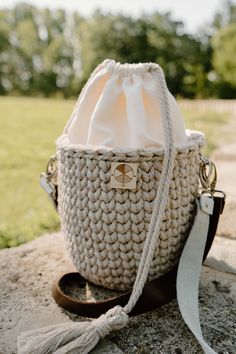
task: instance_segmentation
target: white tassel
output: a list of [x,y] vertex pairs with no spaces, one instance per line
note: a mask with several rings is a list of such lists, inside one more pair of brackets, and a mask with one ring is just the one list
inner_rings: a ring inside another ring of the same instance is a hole
[[116,306],[98,318],[90,322],[71,322],[53,325],[34,330],[29,331],[19,336],[18,341],[18,354],[49,354],[53,353],[58,354],[87,354],[94,348],[101,338],[103,338],[113,330],[117,330],[123,328],[128,323],[129,317],[121,306]]

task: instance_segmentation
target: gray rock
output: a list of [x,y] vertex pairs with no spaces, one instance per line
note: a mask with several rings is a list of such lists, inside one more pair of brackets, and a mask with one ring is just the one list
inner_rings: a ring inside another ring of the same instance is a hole
[[90,352],[92,354],[120,354],[125,353],[120,349],[118,348],[116,344],[106,339],[102,339],[95,349]]
[[213,152],[212,157],[214,160],[221,161],[234,161],[236,164],[236,144],[234,143],[232,144],[230,144],[224,145],[217,149]]
[[[64,253],[64,244],[62,236],[59,232],[55,234],[45,235],[27,244],[17,247],[9,249],[4,249],[0,251],[0,296],[1,300],[0,305],[0,354],[12,354],[16,353],[16,344],[18,335],[25,331],[53,324],[65,322],[70,320],[67,314],[61,310],[51,297],[51,284],[56,275],[72,267],[71,263]],[[93,353],[99,353],[120,354],[123,352],[118,349],[116,345],[105,339]]]
[[[118,343],[119,347],[124,350],[126,354],[199,354],[203,352],[190,331],[184,323],[179,312],[176,300],[154,311],[131,318],[129,326],[110,336],[110,339]],[[234,354],[236,347],[236,338],[235,334],[236,326],[236,276],[220,272],[204,267],[203,269],[200,290],[200,312],[203,334],[205,338],[218,354]]]
[[214,240],[213,244],[207,258],[205,262],[205,265],[220,271],[225,272],[236,274],[236,240],[234,239],[229,239],[221,237],[216,236]]
[[236,239],[236,224],[235,220],[236,212],[236,200],[234,200],[232,194],[227,193],[226,202],[225,206],[224,211],[220,219],[217,231],[217,235],[228,238],[235,239]]
[[220,148],[213,153],[211,157],[212,161],[216,164],[218,179],[216,188],[222,190],[226,193],[226,202],[224,212],[220,220],[217,232],[218,235],[229,238],[236,238],[236,225],[235,221],[236,209],[236,185],[235,181],[236,169],[236,144],[226,145]]
[[[0,353],[9,354],[15,354],[17,336],[23,331],[69,320],[82,320],[78,316],[72,315],[60,309],[54,302],[50,293],[51,283],[56,275],[72,265],[63,252],[64,244],[60,233],[41,237],[27,244],[11,249],[0,250],[0,290],[1,294],[0,313]],[[116,354],[127,353],[158,353],[169,354],[176,353],[197,354],[201,353],[201,349],[182,320],[176,302],[172,300],[170,304],[151,312],[131,318],[127,327],[111,334],[93,351],[94,354],[99,353]],[[235,335],[235,323],[236,279],[235,275],[216,271],[210,268],[204,267],[202,277],[200,293],[200,301],[203,332],[206,338],[218,353],[235,353],[236,340]]]

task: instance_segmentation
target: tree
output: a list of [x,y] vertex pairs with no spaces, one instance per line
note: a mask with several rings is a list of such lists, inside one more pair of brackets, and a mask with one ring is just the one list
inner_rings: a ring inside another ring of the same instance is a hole
[[216,14],[213,21],[213,25],[214,33],[211,40],[213,51],[213,66],[215,78],[214,85],[216,93],[220,98],[234,98],[236,94],[236,61],[234,53],[236,52],[236,5],[231,1],[226,0],[222,12]]
[[[235,32],[236,6],[227,1],[223,11],[215,16],[210,32],[194,36],[186,33],[183,23],[173,19],[171,13],[163,13],[156,12],[151,15],[144,14],[139,18],[119,14],[105,13],[97,10],[89,17],[85,18],[76,13],[67,13],[63,10],[39,9],[31,5],[22,3],[17,5],[12,10],[0,10],[0,94],[44,95],[48,96],[61,94],[65,97],[77,94],[95,67],[106,58],[111,58],[122,63],[157,62],[163,67],[170,90],[173,94],[190,98],[199,97],[206,97],[211,93],[225,97],[232,97],[235,92],[234,72],[235,62],[232,53],[235,48]],[[210,33],[214,33],[212,41]]]
[[149,43],[148,44],[147,32],[148,23],[141,19],[136,20],[128,16],[107,14],[103,14],[101,11],[97,10],[91,18],[85,20],[80,18],[77,24],[76,32],[79,38],[81,58],[82,79],[86,80],[93,69],[106,58],[111,58],[122,63],[127,62],[139,62],[145,59],[150,61],[153,57],[153,49]]
[[232,86],[236,88],[236,56],[233,54],[236,53],[236,24],[230,24],[217,32],[214,36],[212,40],[213,50],[214,48],[214,54],[213,58],[215,70],[219,77],[221,79]]
[[207,51],[200,41],[192,36],[184,33],[183,23],[172,20],[170,13],[164,14],[155,13],[151,16],[145,15],[137,19],[122,15],[105,14],[100,11],[96,11],[91,18],[80,20],[77,26],[77,31],[79,39],[81,56],[82,78],[85,82],[92,70],[102,61],[107,58],[111,58],[122,63],[127,62],[158,62],[164,69],[168,85],[171,91],[175,94],[184,95],[188,97],[200,96],[204,95],[206,76],[205,72],[209,63],[206,54]]
[[236,4],[231,0],[225,0],[223,6],[222,5],[220,11],[216,13],[212,22],[212,27],[214,30],[218,30],[230,24],[232,24],[236,22]]

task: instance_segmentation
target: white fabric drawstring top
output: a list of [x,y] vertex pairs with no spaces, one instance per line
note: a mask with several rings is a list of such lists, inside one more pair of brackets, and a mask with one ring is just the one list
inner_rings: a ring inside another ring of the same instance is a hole
[[[160,102],[159,98],[161,93],[157,92],[156,80],[153,72],[158,71],[159,65],[151,63],[141,64],[123,64],[117,63],[112,60],[105,60],[94,72],[88,81],[81,94],[72,116],[72,120],[68,129],[68,137],[71,143],[97,146],[101,146],[125,148],[138,148],[159,147],[164,146],[164,134],[161,122]],[[175,145],[186,145],[187,139],[182,116],[174,98],[167,89],[168,101],[173,122],[174,140]]]

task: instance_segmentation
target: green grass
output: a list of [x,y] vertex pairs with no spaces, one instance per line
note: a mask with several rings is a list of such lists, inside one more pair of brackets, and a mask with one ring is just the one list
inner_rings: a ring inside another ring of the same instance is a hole
[[49,157],[55,152],[55,139],[61,134],[63,127],[72,111],[74,103],[74,101],[66,101],[54,99],[18,98],[4,97],[0,97],[0,130],[1,134],[0,147],[0,247],[10,247],[30,240],[43,233],[51,231],[59,228],[59,219],[55,211],[46,194],[39,185],[39,176],[41,172],[45,170],[45,166]]
[[[55,152],[55,139],[61,134],[62,130],[72,111],[74,104],[74,100],[28,98],[0,97],[0,130],[1,134],[0,147],[0,247],[11,247],[28,241],[46,232],[59,229],[59,218],[46,194],[39,185],[39,175],[44,170],[49,157]],[[184,111],[188,127],[197,130],[203,130],[207,135],[209,144],[207,149],[208,153],[214,148],[222,133],[222,128],[228,120],[228,116],[214,113],[203,113],[195,111]]]
[[[228,124],[232,118],[229,114],[225,113],[212,112],[212,111],[207,112],[203,112],[199,110],[182,110],[183,116],[184,114],[186,128],[201,131],[205,133],[206,137],[206,145],[203,149],[203,153],[208,156],[209,156],[212,151],[216,148],[224,143],[227,138],[224,134],[224,130],[226,129],[227,122]],[[233,132],[232,136],[228,136],[229,140],[233,140],[235,136],[235,132]]]

